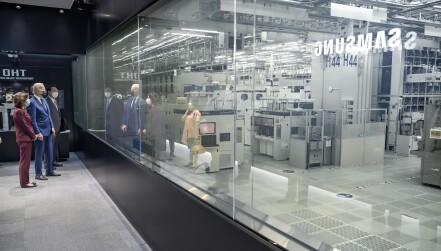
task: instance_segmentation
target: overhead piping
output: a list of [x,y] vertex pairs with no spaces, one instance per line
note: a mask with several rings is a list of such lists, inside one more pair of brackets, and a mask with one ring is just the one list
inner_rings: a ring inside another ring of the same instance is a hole
[[416,6],[403,10],[396,11],[388,13],[388,16],[393,16],[397,14],[407,13],[408,12],[422,9],[436,5],[440,3],[441,3],[441,1],[439,0],[435,1],[434,1],[427,3]]
[[348,3],[353,4],[369,5],[381,7],[400,8],[408,8],[419,7],[429,3],[411,4],[398,3],[387,1],[367,0],[338,0],[338,2]]

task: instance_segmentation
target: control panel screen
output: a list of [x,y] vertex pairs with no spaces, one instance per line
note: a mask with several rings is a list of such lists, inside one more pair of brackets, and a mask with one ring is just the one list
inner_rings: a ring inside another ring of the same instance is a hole
[[199,130],[200,130],[200,134],[204,135],[207,134],[215,134],[216,132],[216,123],[214,122],[203,122],[205,123],[200,123]]

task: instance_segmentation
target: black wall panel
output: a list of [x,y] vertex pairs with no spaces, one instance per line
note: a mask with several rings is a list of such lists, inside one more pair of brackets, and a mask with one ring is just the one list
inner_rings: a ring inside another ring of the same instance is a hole
[[95,43],[101,38],[126,20],[135,15],[142,10],[156,1],[157,0],[123,0],[125,1],[117,0],[95,0],[90,8],[90,13],[88,21],[87,47],[89,47]]
[[56,54],[84,54],[85,50],[126,20],[133,16],[157,0],[94,0],[84,6],[84,11],[78,10],[76,4],[70,9],[61,14],[58,9],[25,5],[21,5],[21,9],[16,9],[16,4],[0,3],[0,50],[15,51],[23,51],[29,53]]
[[14,4],[0,3],[0,50],[19,51],[30,53],[63,54],[84,54],[86,46],[87,22],[87,12],[82,12],[75,9],[67,10],[62,15],[58,9],[38,7],[23,5],[20,10],[16,9]]
[[154,251],[167,250],[217,251],[250,250],[256,251],[271,250],[279,250],[277,248],[210,207],[156,173],[151,171],[131,160],[85,131],[80,129],[83,151],[76,153],[92,174],[150,246]]

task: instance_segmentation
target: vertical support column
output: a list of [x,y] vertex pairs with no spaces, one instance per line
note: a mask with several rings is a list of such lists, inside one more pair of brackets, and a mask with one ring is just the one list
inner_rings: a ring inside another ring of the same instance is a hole
[[404,72],[404,52],[400,50],[394,50],[392,53],[391,81],[391,87],[390,100],[388,112],[387,135],[387,150],[395,152],[396,151],[396,147],[399,122],[399,97],[402,93],[403,86]]

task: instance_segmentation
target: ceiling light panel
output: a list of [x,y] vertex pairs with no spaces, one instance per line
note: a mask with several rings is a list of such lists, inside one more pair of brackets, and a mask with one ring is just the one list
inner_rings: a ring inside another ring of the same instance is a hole
[[343,4],[331,3],[331,16],[338,17],[360,20],[375,22],[382,22],[387,21],[387,9],[375,7],[370,9],[366,8],[346,5]]
[[30,5],[35,6],[48,7],[62,9],[69,9],[71,8],[74,1],[75,0],[2,0],[1,2],[11,3],[21,5]]

